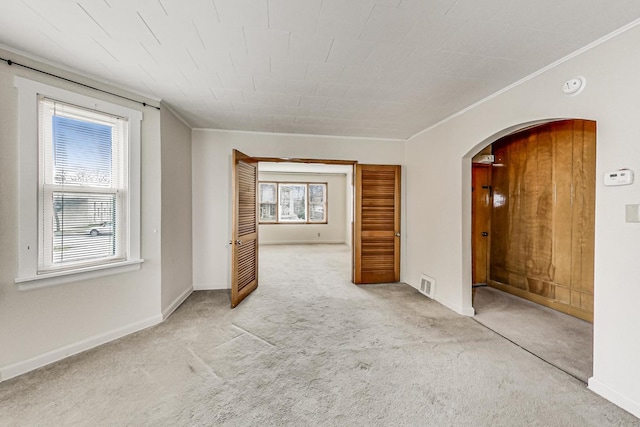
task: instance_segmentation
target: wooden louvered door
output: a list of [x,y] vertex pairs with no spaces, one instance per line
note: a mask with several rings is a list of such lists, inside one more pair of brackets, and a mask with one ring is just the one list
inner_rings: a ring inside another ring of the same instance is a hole
[[257,161],[234,149],[233,156],[234,161],[233,174],[233,202],[232,261],[231,308],[235,307],[258,286],[258,232],[257,209]]
[[401,167],[394,165],[361,165],[356,165],[355,204],[353,283],[358,284],[365,284],[395,282],[400,281],[400,193]]

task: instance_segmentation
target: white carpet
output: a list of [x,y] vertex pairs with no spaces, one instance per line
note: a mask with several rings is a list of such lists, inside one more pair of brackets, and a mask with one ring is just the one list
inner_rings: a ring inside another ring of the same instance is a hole
[[528,351],[581,380],[586,384],[592,374],[593,358],[593,325],[590,323],[490,287],[483,287],[475,289],[474,306],[476,313],[475,319]]
[[535,426],[637,426],[639,420],[588,390],[581,382],[537,358],[470,319],[454,313],[402,283],[355,287],[349,281],[350,251],[345,247],[268,247],[261,251],[261,286],[233,311],[229,307],[228,291],[195,292],[165,323],[45,368],[0,384],[0,425],[15,426],[86,425],[96,426]]

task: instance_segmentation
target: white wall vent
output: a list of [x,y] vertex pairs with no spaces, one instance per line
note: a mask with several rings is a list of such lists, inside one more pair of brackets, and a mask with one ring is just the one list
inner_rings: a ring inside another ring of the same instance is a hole
[[432,299],[434,298],[435,294],[435,279],[423,274],[421,276],[419,291],[423,294]]

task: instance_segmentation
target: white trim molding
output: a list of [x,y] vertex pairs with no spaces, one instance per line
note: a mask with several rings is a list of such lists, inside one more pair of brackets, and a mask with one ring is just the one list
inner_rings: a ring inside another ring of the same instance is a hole
[[163,320],[166,320],[194,291],[193,286],[190,286],[171,303],[167,308],[163,310],[162,315]]
[[26,291],[66,283],[121,273],[139,270],[144,260],[139,258],[139,260],[125,261],[108,264],[104,264],[67,271],[62,271],[39,275],[31,277],[18,278],[14,279],[20,291]]
[[[140,179],[141,160],[140,156],[142,111],[137,110],[26,78],[14,76],[14,85],[18,90],[19,193],[18,250],[18,269],[15,281],[21,291],[60,284],[78,280],[139,269],[142,262],[140,255]],[[38,178],[38,95],[47,96],[80,107],[98,111],[129,119],[129,135],[127,159],[128,171],[126,222],[128,228],[123,251],[127,258],[121,261],[111,263],[105,262],[97,266],[77,266],[71,269],[48,273],[39,272],[38,257],[39,253],[38,200],[39,189]]]
[[640,418],[640,403],[634,401],[612,389],[593,377],[588,379],[588,387],[590,390],[606,399],[637,417]]
[[7,380],[61,360],[68,357],[88,350],[98,346],[158,324],[162,322],[162,316],[159,314],[140,321],[105,333],[93,336],[83,340],[45,353],[4,367],[0,367],[0,382]]

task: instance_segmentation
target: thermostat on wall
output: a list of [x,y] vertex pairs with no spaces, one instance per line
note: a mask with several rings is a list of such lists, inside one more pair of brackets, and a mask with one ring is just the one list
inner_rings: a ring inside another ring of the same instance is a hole
[[634,175],[632,170],[626,169],[619,169],[621,170],[606,173],[604,177],[604,182],[605,186],[614,186],[629,185],[633,183]]

